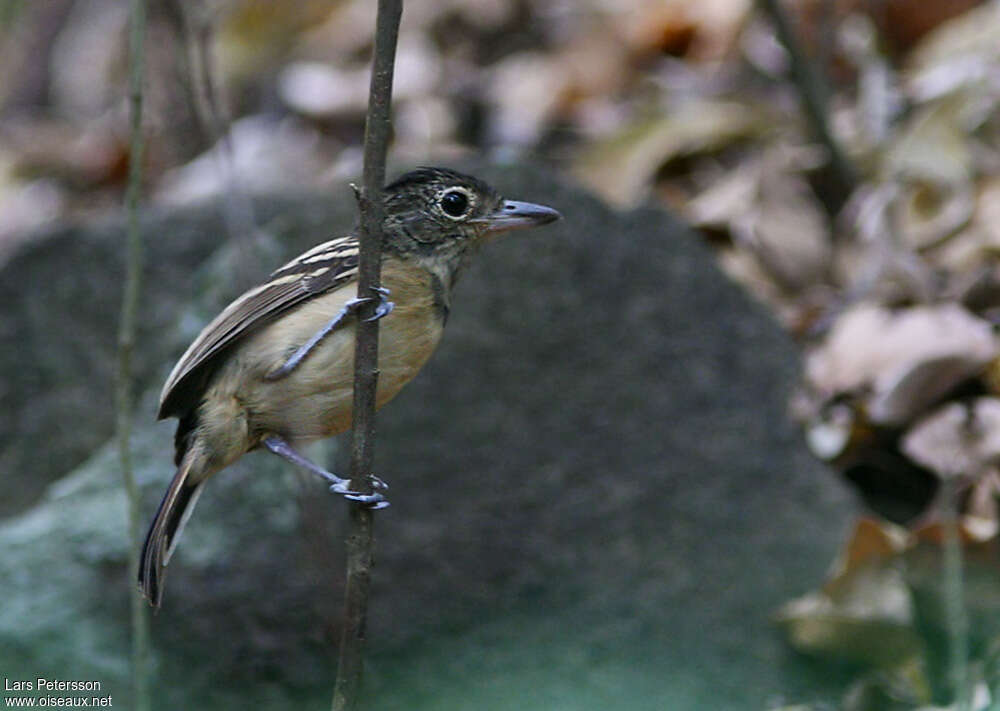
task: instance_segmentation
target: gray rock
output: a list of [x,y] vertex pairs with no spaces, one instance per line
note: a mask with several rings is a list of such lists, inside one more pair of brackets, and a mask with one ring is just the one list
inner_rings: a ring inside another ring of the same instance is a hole
[[[489,246],[464,276],[443,344],[423,373],[380,414],[376,472],[391,483],[392,507],[377,515],[377,562],[370,613],[368,690],[377,709],[748,709],[781,699],[830,700],[839,681],[790,653],[768,624],[779,603],[816,585],[834,554],[851,510],[845,492],[807,454],[786,414],[786,391],[797,375],[796,352],[775,324],[720,274],[698,239],[660,210],[615,214],[582,192],[528,169],[478,169],[511,196],[555,205],[567,219],[543,231],[510,236]],[[342,589],[344,505],[321,487],[264,454],[252,454],[208,486],[172,567],[163,610],[153,621],[158,699],[163,708],[323,708],[331,691]],[[128,698],[124,504],[113,446],[108,445],[45,493],[38,505],[0,524],[0,570],[6,601],[0,609],[0,668],[14,674],[104,679],[122,699]],[[211,250],[197,238],[220,228],[212,210],[148,218],[147,236],[160,244],[146,302],[162,297],[145,331],[139,369],[148,394],[136,420],[136,461],[148,516],[169,480],[171,424],[151,422],[157,381],[196,330],[237,287],[224,279],[243,248],[228,246],[192,273]],[[58,455],[37,486],[110,432],[110,409],[90,415],[109,385],[82,364],[110,359],[117,289],[72,327],[86,335],[62,367],[32,369],[33,391],[46,391],[46,401],[32,400],[27,384],[16,385],[20,409],[46,409],[10,446],[24,464],[43,435]],[[348,226],[353,205],[343,196],[268,202],[284,218],[255,243],[279,259]],[[47,298],[44,281],[27,283],[35,312],[14,314],[18,329],[35,329],[30,359],[44,355],[53,331],[37,326],[70,320],[69,301]],[[97,282],[122,239],[120,226],[73,232],[102,259],[79,261],[79,280]],[[42,241],[20,258],[56,272],[66,253]],[[83,392],[74,408],[57,408],[62,393]],[[195,285],[200,294],[196,313],[181,307]],[[95,431],[88,440],[75,431],[82,420]]]

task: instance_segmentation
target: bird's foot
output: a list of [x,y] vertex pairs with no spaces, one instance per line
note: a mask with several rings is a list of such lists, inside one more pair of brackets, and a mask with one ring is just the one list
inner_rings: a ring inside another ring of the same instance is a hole
[[352,490],[350,479],[342,478],[317,465],[296,450],[282,437],[275,435],[270,435],[263,438],[261,442],[266,449],[288,461],[312,473],[327,482],[331,491],[341,495],[347,499],[363,504],[374,510],[388,507],[389,503],[382,492],[387,490],[388,486],[384,481],[373,475],[370,478],[372,493],[368,493]]
[[342,479],[330,486],[330,491],[341,495],[345,498],[365,505],[373,510],[383,509],[391,505],[382,492],[388,490],[388,484],[372,474],[370,480],[373,491],[367,494],[351,490],[351,479]]
[[359,306],[372,300],[377,298],[378,302],[375,307],[374,315],[364,320],[369,321],[374,321],[380,319],[393,311],[395,304],[387,299],[390,294],[390,290],[384,287],[372,287],[372,290],[378,295],[375,297],[354,298],[348,305],[356,309],[355,304]]

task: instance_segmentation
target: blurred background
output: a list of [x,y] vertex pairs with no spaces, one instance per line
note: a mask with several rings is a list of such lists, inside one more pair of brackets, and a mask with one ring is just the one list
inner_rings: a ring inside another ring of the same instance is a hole
[[[393,484],[393,507],[380,520],[366,703],[374,709],[1000,709],[1000,560],[997,549],[1000,443],[1000,120],[1000,2],[971,0],[539,0],[446,0],[405,3],[397,56],[389,175],[419,164],[451,165],[493,180],[509,197],[554,205],[568,218],[556,228],[491,247],[468,275],[440,354],[380,420],[378,473]],[[0,669],[7,679],[97,679],[130,709],[124,501],[114,451],[111,388],[124,256],[123,204],[129,165],[127,4],[116,0],[0,0],[0,299],[3,315],[0,535]],[[351,229],[354,207],[347,183],[359,176],[375,3],[362,0],[151,0],[147,24],[142,202],[147,267],[137,356],[136,466],[148,515],[169,479],[171,423],[152,423],[155,394],[176,357],[223,304],[300,249]],[[307,479],[251,456],[210,486],[172,570],[163,613],[153,620],[154,708],[325,708],[332,686],[342,578],[343,511]],[[342,462],[338,441],[316,454]]]

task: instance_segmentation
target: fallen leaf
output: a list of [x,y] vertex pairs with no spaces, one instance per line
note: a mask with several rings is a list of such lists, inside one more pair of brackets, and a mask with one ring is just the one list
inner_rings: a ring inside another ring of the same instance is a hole
[[279,121],[264,116],[251,116],[234,122],[226,139],[186,164],[168,172],[163,178],[155,194],[156,201],[173,205],[197,202],[219,194],[228,194],[235,186],[242,191],[252,192],[314,186],[316,178],[329,164],[323,150],[324,146],[316,132],[296,119],[290,117]]
[[808,353],[804,375],[810,388],[823,399],[830,399],[841,393],[855,393],[866,401],[868,414],[872,421],[881,424],[900,424],[922,414],[924,409],[961,381],[979,373],[998,355],[998,342],[989,323],[974,316],[960,306],[953,304],[914,307],[896,312],[881,306],[861,304],[843,313],[834,324],[823,343]]
[[899,234],[907,246],[919,250],[934,246],[953,235],[971,220],[975,207],[974,189],[971,181],[963,180],[954,183],[943,182],[915,181],[907,185],[894,205],[896,224]]
[[636,122],[609,139],[598,142],[586,151],[572,169],[575,176],[614,205],[625,208],[639,204],[648,196],[654,176],[663,165],[678,157],[717,149],[736,140],[758,134],[767,127],[766,113],[751,106],[724,101],[698,100],[678,106],[667,115]]
[[976,477],[988,467],[1000,461],[1000,398],[982,397],[966,403],[949,403],[919,421],[907,432],[902,441],[902,450],[912,459],[935,471],[942,477],[964,476]]
[[867,412],[872,421],[881,424],[902,424],[919,415],[923,408],[935,402],[964,380],[978,372],[985,364],[984,359],[977,359],[966,354],[947,354],[938,356],[929,356],[922,360],[904,363],[880,377],[875,383],[875,389],[868,399]]
[[903,126],[895,139],[885,152],[882,170],[885,177],[903,181],[948,185],[960,185],[968,182],[972,176],[972,156],[966,136],[966,131],[958,114],[959,104],[955,102],[945,102],[925,106]]
[[[956,73],[954,68],[959,65],[972,69],[974,63],[978,63],[981,70],[986,69],[1000,57],[1000,43],[996,42],[1000,30],[1000,6],[992,2],[985,2],[978,7],[970,10],[939,26],[922,40],[907,57],[906,68],[911,80],[919,82],[925,72],[941,72],[941,68],[961,78],[962,72]],[[937,87],[933,92],[922,94],[926,97],[939,95],[942,91]],[[944,90],[949,91],[955,87],[951,86]]]
[[785,604],[776,615],[775,620],[793,648],[803,653],[846,660],[872,666],[890,668],[903,664],[921,653],[921,640],[911,626],[912,612],[907,589],[900,571],[870,566],[853,574],[849,586],[845,585],[836,599],[822,592],[811,593]]
[[734,48],[747,16],[752,8],[751,0],[704,0],[694,3],[683,0],[644,0],[629,13],[620,13],[623,33],[632,51],[640,55],[668,54],[697,61],[720,61]]
[[328,117],[348,113],[362,115],[367,105],[369,85],[369,71],[367,67],[358,67],[351,69],[335,67],[329,64],[317,62],[295,62],[285,67],[279,75],[277,85],[280,97],[291,110],[310,117]]
[[488,82],[491,88],[489,99],[493,104],[494,111],[489,115],[491,140],[503,146],[523,147],[537,143],[544,129],[560,105],[568,96],[572,77],[565,67],[539,52],[521,52],[505,58],[491,68]]
[[901,527],[868,517],[857,520],[847,543],[842,549],[830,572],[831,579],[823,588],[831,596],[836,596],[844,580],[865,565],[878,565],[904,551],[909,543],[907,531]]

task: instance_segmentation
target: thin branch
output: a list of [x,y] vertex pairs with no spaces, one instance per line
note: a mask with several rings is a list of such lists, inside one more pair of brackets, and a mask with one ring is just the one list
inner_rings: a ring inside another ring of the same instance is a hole
[[969,619],[965,604],[964,561],[960,529],[960,509],[957,476],[949,476],[944,480],[942,499],[943,558],[942,569],[943,584],[942,593],[945,623],[948,637],[948,660],[947,677],[952,695],[951,700],[957,711],[967,711],[971,708],[969,668]]
[[218,73],[211,50],[215,25],[208,9],[204,4],[194,4],[176,0],[180,36],[185,45],[194,113],[203,134],[207,137],[223,184],[222,216],[229,236],[241,245],[236,261],[237,279],[246,288],[252,283],[251,275],[261,270],[251,268],[250,259],[253,255],[252,238],[257,232],[253,203],[241,184],[237,169],[231,117],[217,77]]
[[759,0],[759,4],[774,25],[777,37],[788,53],[792,76],[798,91],[805,116],[816,138],[826,149],[829,155],[831,176],[833,183],[831,187],[835,194],[830,197],[835,212],[844,205],[857,184],[856,170],[834,137],[828,122],[828,103],[829,91],[819,71],[803,50],[793,29],[780,0]]
[[[358,297],[370,297],[373,288],[380,285],[381,252],[384,211],[381,195],[385,179],[385,167],[389,136],[392,83],[399,23],[402,12],[402,0],[378,0],[369,100],[364,141],[363,185],[357,193],[361,218]],[[332,704],[333,711],[343,711],[357,707],[363,667],[363,648],[365,639],[368,599],[373,561],[373,515],[371,509],[352,504],[347,541],[347,575],[345,595],[344,622],[337,675]],[[374,302],[369,302],[359,315],[356,344],[352,442],[350,476],[355,488],[366,493],[372,491],[370,479],[374,454],[375,400],[378,372],[378,321],[366,321],[374,312]]]
[[143,88],[146,21],[145,0],[132,0],[130,10],[130,85],[129,94],[131,139],[129,159],[129,178],[126,197],[128,221],[126,274],[118,339],[118,371],[115,391],[116,399],[117,437],[121,467],[128,504],[128,588],[131,594],[132,651],[134,707],[140,711],[149,711],[151,699],[148,675],[149,639],[148,609],[135,585],[139,564],[140,511],[138,490],[131,462],[131,422],[134,402],[132,364],[142,272],[143,248],[138,218],[138,212],[144,145],[142,131]]
[[[958,521],[955,511],[951,510],[943,522],[943,598],[946,626],[948,634],[948,664],[947,675],[953,702],[957,711],[966,711],[970,710],[969,659],[968,651],[969,635],[969,619],[965,608],[964,591],[963,554]],[[954,509],[954,502],[948,501],[948,507]]]

